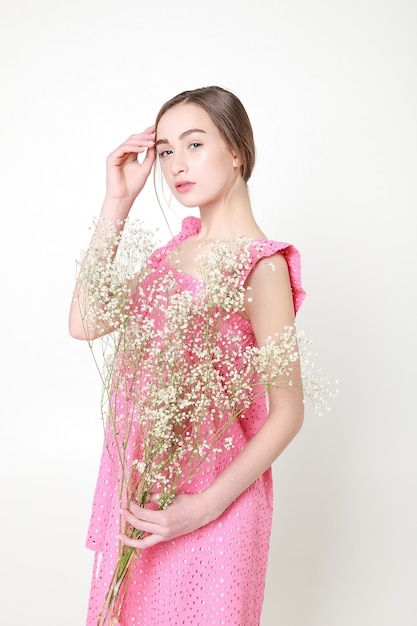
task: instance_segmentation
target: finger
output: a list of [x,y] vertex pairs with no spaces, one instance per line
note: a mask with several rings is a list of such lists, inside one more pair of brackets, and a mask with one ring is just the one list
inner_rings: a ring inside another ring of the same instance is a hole
[[141,134],[131,135],[131,136],[127,138],[125,142],[122,143],[126,144],[132,143],[135,144],[142,144],[144,145],[150,143],[154,143],[155,141],[155,135],[151,133],[152,134]]
[[159,535],[153,534],[147,536],[141,539],[134,539],[122,534],[117,538],[125,545],[134,548],[142,550],[153,546],[166,540]]
[[154,139],[139,138],[135,138],[131,137],[125,142],[119,146],[118,150],[122,149],[126,152],[130,152],[137,151],[141,149],[153,148],[155,144]]
[[135,515],[138,519],[145,519],[143,520],[149,519],[145,516],[147,516],[147,512],[146,505],[142,506],[139,505],[132,501],[129,504],[129,509],[122,509],[122,512],[130,513]]
[[140,134],[132,135],[126,139],[123,143],[114,150],[110,155],[111,156],[118,154],[123,154],[128,153],[134,151],[143,151],[142,149],[146,148],[153,147],[155,143],[155,137],[153,133],[146,135]]
[[146,132],[132,134],[126,141],[143,141],[141,140],[154,141],[155,139],[155,131],[150,132],[144,131]]
[[[121,512],[124,519],[132,526],[146,535],[140,539],[136,539],[128,536],[123,533],[121,533],[118,537],[123,544],[133,548],[144,549],[152,546],[167,540],[168,536],[167,532],[157,524],[149,522],[139,519],[129,511],[123,508]],[[143,511],[146,509],[140,509]]]
[[143,153],[150,149],[152,150],[151,154],[147,163],[154,160],[153,142],[151,142],[146,146],[143,141],[142,144],[132,143],[127,143],[123,144],[108,156],[107,161],[108,166],[115,166],[117,167],[122,165],[126,162],[130,160],[132,161],[136,160],[138,155]]
[[130,538],[123,534],[122,534],[118,536],[118,539],[125,545],[130,547],[139,549],[141,540],[134,539]]
[[122,518],[127,522],[136,529],[140,531],[147,532],[154,532],[158,529],[158,525],[151,521],[142,518],[142,516],[138,516],[127,510],[121,510]]
[[121,511],[123,518],[136,529],[146,532],[164,535],[169,531],[165,511],[161,511],[153,509],[140,507],[132,503],[129,510],[123,509]]
[[156,152],[154,148],[150,146],[147,150],[146,155],[141,164],[142,169],[145,171],[149,174],[151,170],[152,166],[155,161],[156,157]]
[[[148,505],[144,507],[140,506],[134,502],[130,502],[129,509],[124,509],[132,514],[138,519],[151,523],[158,525],[164,525],[166,522],[166,512],[158,510],[153,506],[149,507]],[[149,504],[154,505],[154,501],[150,500]]]

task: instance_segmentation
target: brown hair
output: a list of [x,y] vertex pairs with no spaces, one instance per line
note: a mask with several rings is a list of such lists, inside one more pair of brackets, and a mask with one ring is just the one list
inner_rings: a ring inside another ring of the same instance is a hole
[[241,102],[233,93],[217,86],[208,86],[180,93],[165,103],[161,108],[156,118],[155,125],[157,126],[161,118],[168,110],[177,105],[189,103],[195,104],[203,108],[210,117],[231,151],[237,153],[241,162],[241,174],[245,182],[249,181],[255,162],[255,148],[252,127],[246,111]]

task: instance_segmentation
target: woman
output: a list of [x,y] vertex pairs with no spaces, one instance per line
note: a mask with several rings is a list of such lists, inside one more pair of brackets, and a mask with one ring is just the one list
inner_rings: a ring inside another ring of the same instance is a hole
[[[271,387],[267,398],[255,401],[237,425],[240,439],[244,441],[216,473],[193,491],[183,489],[164,511],[130,502],[122,513],[125,520],[145,535],[140,540],[121,536],[123,544],[141,549],[141,555],[131,576],[118,623],[122,625],[215,624],[259,625],[262,606],[272,514],[271,465],[299,431],[303,420],[302,394]],[[294,323],[295,313],[304,297],[300,279],[298,253],[291,245],[267,240],[253,217],[247,186],[253,168],[255,150],[250,122],[241,102],[231,93],[219,87],[207,87],[179,94],[162,107],[154,125],[124,141],[107,159],[107,189],[101,216],[120,230],[135,200],[144,186],[156,159],[160,161],[164,178],[173,196],[185,207],[199,207],[201,220],[193,217],[184,219],[181,233],[151,257],[150,266],[180,276],[191,291],[201,276],[201,245],[236,240],[240,237],[259,243],[244,274],[245,297],[244,310],[235,316],[245,341],[259,346]],[[115,563],[118,534],[118,510],[111,476],[112,470],[104,450],[90,529],[88,544],[97,553],[87,624],[95,624]],[[78,280],[70,314],[70,333],[74,338],[87,339],[81,303],[83,286]],[[99,333],[113,330],[110,326]]]

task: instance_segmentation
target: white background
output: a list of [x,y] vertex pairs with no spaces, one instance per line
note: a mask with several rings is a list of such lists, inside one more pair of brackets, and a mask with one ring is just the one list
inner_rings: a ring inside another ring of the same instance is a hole
[[[230,89],[243,100],[253,123],[259,157],[250,187],[255,215],[269,238],[292,241],[302,252],[304,283],[308,296],[297,323],[313,341],[325,373],[339,379],[341,392],[330,415],[320,418],[308,412],[303,430],[275,465],[276,509],[262,626],[413,626],[417,623],[416,378],[415,288],[416,284],[417,75],[416,58],[417,6],[414,0],[229,0],[117,0],[8,0],[0,8],[1,84],[1,266],[2,392],[1,413],[0,622],[8,626],[75,626],[84,624],[92,556],[83,546],[101,446],[98,379],[86,345],[67,336],[67,315],[79,252],[89,241],[92,218],[98,214],[104,190],[105,157],[121,141],[151,124],[161,103],[182,90],[216,83]],[[151,183],[135,207],[134,214],[162,224]]]

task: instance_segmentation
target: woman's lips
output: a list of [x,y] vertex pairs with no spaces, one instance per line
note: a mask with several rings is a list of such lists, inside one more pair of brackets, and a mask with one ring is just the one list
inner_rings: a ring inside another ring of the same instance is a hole
[[176,190],[180,193],[184,193],[189,191],[194,185],[194,183],[189,181],[178,181],[175,185]]

